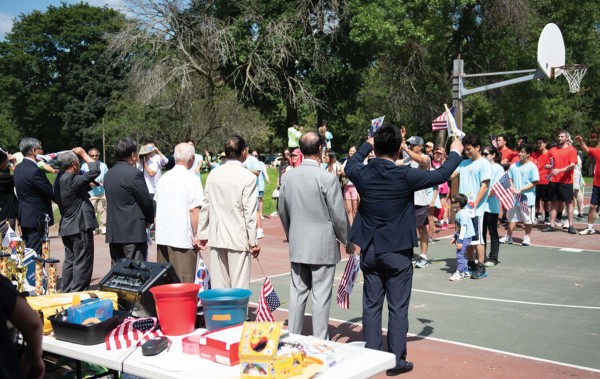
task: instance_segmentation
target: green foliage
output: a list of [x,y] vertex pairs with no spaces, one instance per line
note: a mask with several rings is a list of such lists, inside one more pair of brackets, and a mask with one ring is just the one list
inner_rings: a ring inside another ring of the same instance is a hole
[[86,137],[86,129],[98,122],[104,114],[104,108],[113,92],[123,87],[123,68],[104,54],[106,47],[105,34],[117,31],[124,23],[125,17],[112,9],[95,7],[81,3],[73,5],[50,6],[46,12],[35,11],[27,15],[20,15],[4,42],[0,43],[0,94],[8,103],[9,116],[20,133],[34,136],[43,141],[46,149],[53,150],[88,141]]
[[[464,61],[466,74],[536,68],[537,39],[544,25],[552,21],[560,26],[565,40],[567,63],[585,63],[590,66],[579,94],[570,94],[564,78],[527,82],[466,97],[463,104],[465,131],[487,138],[489,134],[507,133],[512,140],[521,135],[552,137],[559,128],[586,135],[599,115],[600,86],[600,3],[596,1],[544,0],[403,0],[348,0],[291,2],[282,0],[185,1],[155,2],[144,0],[137,3],[145,12],[173,6],[172,18],[162,18],[164,30],[125,22],[125,17],[114,11],[84,4],[49,7],[47,11],[21,15],[0,47],[0,145],[15,146],[16,134],[38,136],[49,150],[76,144],[100,145],[104,134],[107,146],[126,133],[139,140],[153,138],[166,150],[187,137],[199,141],[199,149],[218,150],[227,134],[240,133],[262,151],[280,150],[287,143],[286,130],[291,120],[297,120],[311,130],[325,120],[334,136],[333,149],[340,153],[361,142],[371,118],[386,114],[386,123],[406,126],[410,132],[432,140],[431,122],[452,99],[452,62],[460,56]],[[118,56],[108,56],[105,36],[125,30],[136,32]],[[510,77],[466,78],[465,85],[470,89]],[[134,81],[122,80],[135,63],[140,65]],[[143,80],[153,74],[163,81]]]

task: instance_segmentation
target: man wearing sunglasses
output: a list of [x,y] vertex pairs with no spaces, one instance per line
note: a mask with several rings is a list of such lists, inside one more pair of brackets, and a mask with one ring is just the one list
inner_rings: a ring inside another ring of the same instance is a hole
[[[106,234],[106,202],[104,186],[104,177],[108,169],[107,165],[99,159],[100,157],[100,151],[96,148],[89,149],[88,154],[91,159],[99,164],[100,174],[91,185],[91,190],[89,191],[90,199],[98,219],[99,225],[98,229],[95,232],[95,234]],[[82,172],[89,172],[89,165],[85,162],[81,167]]]

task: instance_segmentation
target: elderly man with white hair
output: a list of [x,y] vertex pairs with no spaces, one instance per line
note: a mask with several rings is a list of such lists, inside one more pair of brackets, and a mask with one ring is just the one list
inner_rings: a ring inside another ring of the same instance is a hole
[[[61,292],[75,292],[87,290],[91,282],[94,262],[94,247],[93,232],[98,226],[94,208],[89,198],[88,192],[91,184],[100,174],[99,163],[95,161],[80,147],[75,147],[72,151],[61,153],[58,157],[58,163],[61,170],[54,182],[54,197],[58,205],[61,215],[59,230],[65,249],[65,255],[61,285]],[[88,164],[89,170],[83,174],[80,174],[80,158]]]
[[157,259],[159,263],[169,262],[173,265],[176,272],[182,282],[194,283],[197,254],[200,244],[197,236],[199,215],[200,208],[203,200],[203,191],[201,182],[189,169],[194,165],[194,147],[187,143],[180,143],[174,148],[175,167],[162,176],[157,185],[155,195],[156,207],[156,229]]

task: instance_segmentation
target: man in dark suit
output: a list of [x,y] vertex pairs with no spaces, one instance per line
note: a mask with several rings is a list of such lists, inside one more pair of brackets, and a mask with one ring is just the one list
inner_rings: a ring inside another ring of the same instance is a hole
[[19,149],[24,157],[23,161],[16,166],[14,173],[15,188],[19,199],[18,218],[21,229],[22,237],[26,246],[36,251],[36,253],[41,254],[42,240],[45,232],[44,223],[45,218],[49,218],[48,227],[54,224],[52,205],[51,204],[53,197],[53,188],[46,175],[37,165],[36,155],[43,154],[41,142],[35,138],[25,137],[19,142]]
[[116,142],[114,153],[118,161],[105,175],[104,184],[107,203],[107,220],[106,241],[109,245],[111,259],[113,264],[121,258],[128,258],[140,261],[146,259],[148,250],[146,229],[154,220],[154,210],[153,203],[144,179],[143,173],[134,167],[138,159],[137,146],[136,142],[127,136]]
[[[356,187],[361,199],[359,211],[352,226],[349,239],[361,248],[361,269],[364,275],[363,304],[363,331],[367,348],[382,350],[381,312],[384,298],[387,298],[389,312],[388,331],[388,349],[396,355],[396,367],[386,372],[389,377],[413,370],[413,364],[406,361],[406,335],[408,331],[408,310],[412,285],[413,267],[411,262],[413,255],[413,248],[417,246],[414,198],[414,192],[421,189],[433,187],[446,181],[461,161],[462,143],[458,140],[453,141],[447,161],[436,171],[427,171],[396,165],[402,141],[402,137],[399,129],[391,126],[380,127],[373,138],[369,138],[346,163],[345,173]],[[374,147],[375,157],[366,166],[362,163]]]
[[[61,171],[55,180],[54,187],[54,195],[61,214],[59,230],[65,249],[61,287],[62,293],[83,291],[88,290],[92,277],[94,258],[94,245],[93,234],[98,225],[94,208],[89,198],[88,191],[91,183],[100,175],[99,162],[94,161],[81,147],[75,147],[72,152],[61,153],[58,157],[58,161]],[[80,157],[88,164],[89,170],[80,176]]]

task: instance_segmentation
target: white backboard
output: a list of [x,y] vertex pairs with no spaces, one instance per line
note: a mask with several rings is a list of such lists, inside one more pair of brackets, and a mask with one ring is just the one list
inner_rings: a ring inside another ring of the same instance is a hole
[[[565,47],[563,38],[560,30],[557,25],[553,23],[549,23],[544,28],[539,38],[537,56],[539,68],[543,71],[547,78],[553,77],[552,68],[554,68],[565,65]],[[560,75],[560,70],[553,76],[555,77]]]

